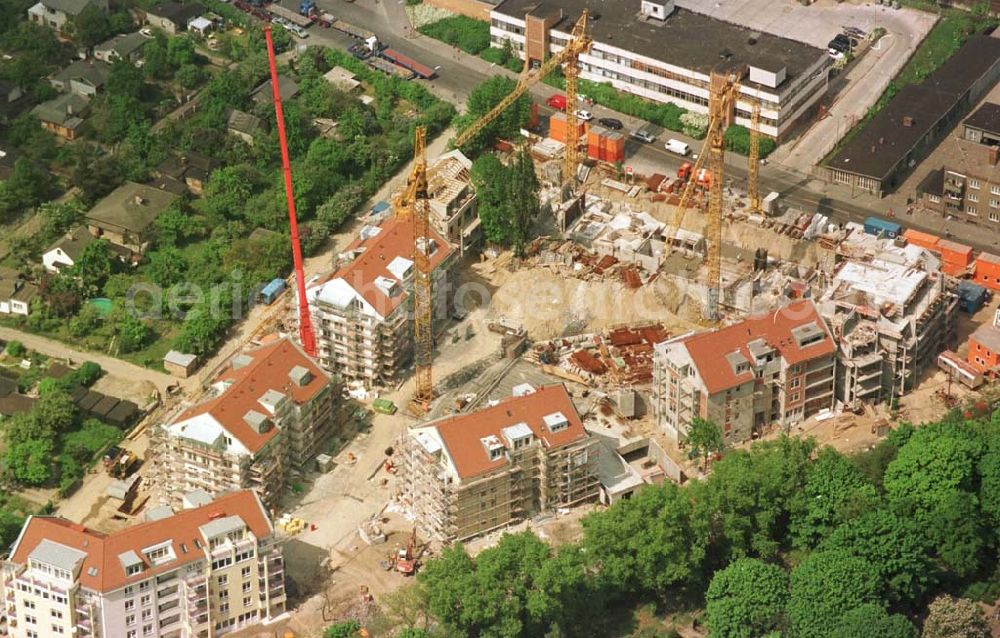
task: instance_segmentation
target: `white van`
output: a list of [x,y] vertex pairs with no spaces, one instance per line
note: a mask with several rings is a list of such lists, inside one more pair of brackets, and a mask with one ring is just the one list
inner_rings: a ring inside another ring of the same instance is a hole
[[668,151],[682,156],[686,156],[690,154],[690,149],[689,145],[678,140],[674,139],[668,139],[663,147]]

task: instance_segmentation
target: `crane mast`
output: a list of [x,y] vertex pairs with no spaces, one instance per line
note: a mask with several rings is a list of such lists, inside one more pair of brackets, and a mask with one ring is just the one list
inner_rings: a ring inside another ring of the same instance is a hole
[[291,170],[275,56],[270,26],[265,24],[264,29],[273,94],[275,113],[280,145],[291,240],[297,291],[300,341],[305,352],[312,357],[317,357],[317,347],[306,295],[304,272],[294,198]]
[[750,211],[755,214],[761,212],[761,200],[758,189],[758,179],[760,159],[760,149],[759,130],[760,126],[761,106],[759,101],[754,100],[752,104],[750,135],[750,145],[748,157],[748,196]]
[[567,142],[564,157],[564,179],[568,180],[575,177],[579,160],[579,141],[578,120],[576,113],[577,82],[579,74],[579,56],[589,51],[592,41],[586,32],[587,28],[588,13],[585,9],[572,29],[570,39],[561,51],[544,61],[534,74],[522,73],[514,89],[483,116],[471,124],[455,138],[453,144],[456,149],[466,144],[486,126],[493,121],[527,91],[556,68],[563,65],[567,97],[566,117],[567,127]]
[[395,216],[411,219],[413,229],[412,258],[414,263],[413,306],[415,376],[415,391],[412,404],[414,412],[426,412],[433,398],[432,360],[433,356],[433,309],[430,255],[429,210],[426,153],[426,129],[420,125],[415,131],[414,150],[414,163],[405,187],[395,200]]

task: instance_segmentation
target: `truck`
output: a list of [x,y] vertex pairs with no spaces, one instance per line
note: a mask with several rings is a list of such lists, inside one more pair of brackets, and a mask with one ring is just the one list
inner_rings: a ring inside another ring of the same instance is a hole
[[668,151],[682,156],[686,156],[690,153],[690,149],[689,145],[678,140],[672,138],[665,141],[664,148]]
[[373,410],[382,414],[392,415],[397,411],[397,407],[391,400],[379,398],[374,400],[372,406]]
[[264,304],[269,305],[273,303],[284,290],[286,286],[285,280],[281,278],[275,278],[265,286],[258,295],[258,299]]
[[370,66],[389,75],[393,75],[405,80],[413,79],[414,73],[410,70],[396,64],[386,59],[378,57],[370,57],[365,62]]
[[343,20],[337,19],[331,25],[333,28],[361,40],[368,40],[377,36],[369,30],[353,25]]
[[864,223],[864,232],[871,235],[879,236],[883,236],[890,239],[894,239],[902,233],[902,228],[900,224],[872,216],[866,219]]
[[436,74],[435,70],[391,48],[387,47],[379,52],[379,55],[390,61],[411,71],[418,77],[422,79],[432,79]]
[[111,464],[107,466],[108,473],[112,478],[121,479],[127,478],[133,471],[139,458],[133,453],[129,451],[123,451]]

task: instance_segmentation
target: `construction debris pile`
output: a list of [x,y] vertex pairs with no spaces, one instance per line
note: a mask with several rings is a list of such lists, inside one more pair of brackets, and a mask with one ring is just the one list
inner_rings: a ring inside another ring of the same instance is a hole
[[661,324],[653,323],[627,327],[619,327],[601,334],[592,333],[560,338],[536,343],[526,355],[526,359],[542,366],[543,371],[594,387],[631,387],[650,383],[652,379],[654,345],[669,338],[671,333]]

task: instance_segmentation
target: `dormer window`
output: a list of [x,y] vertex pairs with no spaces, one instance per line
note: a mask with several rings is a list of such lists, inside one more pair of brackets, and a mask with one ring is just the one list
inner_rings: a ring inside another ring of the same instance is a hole
[[544,416],[543,420],[548,430],[553,434],[566,429],[570,426],[567,417],[561,412],[556,412]]
[[515,450],[520,450],[530,445],[533,437],[533,432],[527,424],[523,423],[518,424],[504,428],[502,433],[507,442],[510,449]]
[[490,461],[495,461],[500,459],[504,454],[505,448],[499,438],[494,435],[490,435],[480,439],[485,449]]

